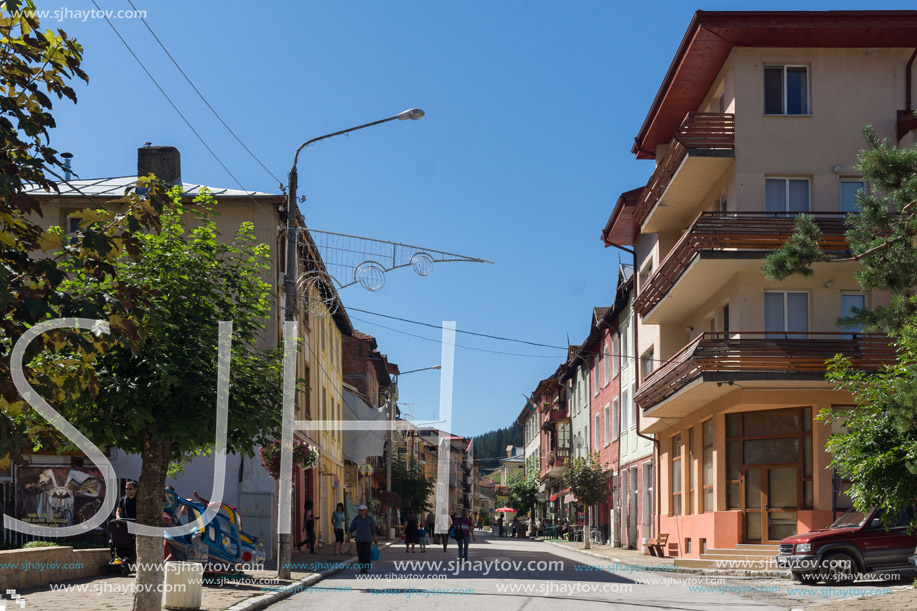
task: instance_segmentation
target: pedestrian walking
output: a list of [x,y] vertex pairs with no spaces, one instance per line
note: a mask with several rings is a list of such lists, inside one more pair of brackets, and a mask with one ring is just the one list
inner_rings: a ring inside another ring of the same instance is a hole
[[344,531],[346,516],[343,503],[338,503],[335,510],[332,515],[333,526],[335,538],[334,551],[335,555],[343,555]]
[[309,544],[310,554],[315,554],[314,548],[316,540],[315,525],[315,521],[320,517],[314,516],[313,509],[313,501],[307,500],[304,507],[304,529],[306,533],[306,539],[296,545],[297,550],[301,552],[302,545]]
[[498,529],[498,535],[499,537],[503,537],[505,536],[504,527],[504,518],[502,514],[498,517],[497,521]]
[[468,561],[468,548],[470,539],[476,541],[473,524],[468,515],[468,509],[463,509],[460,517],[455,518],[453,526],[454,530],[454,534],[458,547],[458,557],[459,561],[464,560]]
[[365,574],[369,572],[372,562],[371,558],[372,546],[376,544],[375,525],[373,518],[369,515],[366,505],[360,505],[358,508],[359,515],[352,520],[348,531],[354,534],[358,557],[358,561],[361,573]]
[[405,537],[406,551],[410,553],[415,553],[415,546],[419,541],[419,530],[418,521],[413,511],[409,509],[403,523],[404,535]]
[[425,553],[425,549],[427,544],[426,536],[427,537],[426,525],[422,521],[419,525],[418,536],[419,544],[421,549],[421,553]]
[[446,508],[442,508],[441,513],[438,517],[435,524],[435,533],[439,536],[443,546],[443,552],[447,551],[447,547],[449,539],[452,522],[451,518],[446,512]]
[[435,516],[432,510],[427,513],[425,521],[427,536],[433,539],[435,531]]

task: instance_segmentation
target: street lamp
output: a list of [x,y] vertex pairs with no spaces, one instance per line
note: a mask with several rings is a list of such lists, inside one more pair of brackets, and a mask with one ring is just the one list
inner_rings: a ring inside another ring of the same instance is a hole
[[[393,436],[394,430],[394,422],[395,406],[389,393],[388,404],[388,414],[390,423],[387,443],[388,447],[386,466],[386,488],[388,492],[392,492],[392,459],[394,448],[394,440]],[[394,383],[397,384],[398,376],[422,371],[431,370],[437,370],[441,369],[441,364],[433,366],[406,371],[394,375],[395,379]],[[386,510],[386,522],[385,526],[386,530],[386,538],[388,538],[391,528],[391,507]]]
[[[296,219],[299,213],[297,203],[298,172],[297,165],[300,152],[306,147],[316,142],[394,120],[418,120],[426,114],[420,108],[411,108],[391,117],[314,138],[302,144],[296,151],[288,180],[288,197],[286,211],[286,260],[284,280],[285,308],[284,320],[288,323],[294,321],[294,301],[296,278],[296,240],[297,236]],[[291,579],[291,533],[278,532],[278,579]],[[293,405],[292,400],[288,406],[285,401],[282,417],[282,448],[292,448]],[[292,522],[292,500],[289,493],[280,492],[278,517],[288,524]],[[285,325],[284,341],[292,341],[293,337],[287,338]],[[284,451],[281,454],[282,458],[289,451]],[[281,485],[289,485],[289,482],[281,482]]]

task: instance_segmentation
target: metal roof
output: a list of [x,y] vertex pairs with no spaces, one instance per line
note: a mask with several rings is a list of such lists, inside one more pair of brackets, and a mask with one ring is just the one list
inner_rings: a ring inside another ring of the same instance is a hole
[[[68,180],[69,184],[61,182],[57,183],[60,193],[47,192],[37,187],[26,191],[27,194],[35,196],[58,197],[122,197],[126,190],[135,186],[138,179],[136,176]],[[206,187],[214,197],[283,197],[282,195],[253,191],[246,191],[215,187]],[[195,196],[200,194],[206,185],[188,183],[182,183],[184,193],[189,196]]]

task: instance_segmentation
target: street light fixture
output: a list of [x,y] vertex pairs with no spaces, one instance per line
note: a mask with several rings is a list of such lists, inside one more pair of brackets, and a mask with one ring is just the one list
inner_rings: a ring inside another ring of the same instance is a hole
[[[395,120],[418,120],[426,114],[420,108],[412,108],[387,118],[314,138],[304,143],[296,150],[288,181],[288,196],[286,210],[286,253],[284,283],[285,305],[284,320],[291,323],[294,319],[294,295],[295,297],[297,250],[296,242],[297,235],[296,220],[299,215],[297,200],[298,176],[297,167],[299,154],[306,147],[315,142]],[[291,534],[278,532],[278,579],[291,579]],[[281,448],[292,448],[293,402],[284,405],[282,417],[282,431]],[[292,501],[289,494],[280,493],[278,517],[288,523],[292,522]],[[288,455],[288,450],[284,450],[280,456]],[[286,338],[286,323],[284,342],[291,338]],[[289,482],[281,482],[281,485],[289,485]]]

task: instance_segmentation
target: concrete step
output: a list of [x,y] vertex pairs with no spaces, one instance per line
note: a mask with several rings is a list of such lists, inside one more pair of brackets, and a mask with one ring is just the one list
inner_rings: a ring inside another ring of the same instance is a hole
[[762,550],[756,549],[727,549],[707,548],[706,554],[726,555],[745,556],[773,556],[779,554],[779,548]]
[[737,544],[736,549],[764,550],[771,551],[775,553],[779,552],[779,544],[750,544],[746,543],[744,544]]
[[764,571],[768,570],[772,571],[777,569],[774,559],[760,556],[749,558],[744,558],[740,556],[723,556],[715,558],[706,558],[696,559],[676,558],[673,563],[679,567],[684,568],[718,570],[727,571]]

